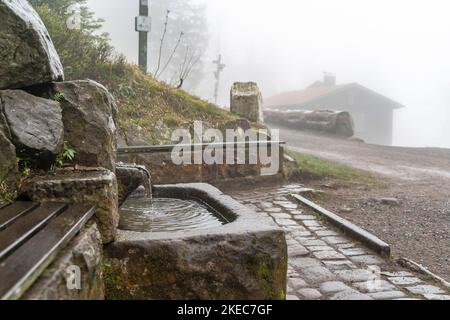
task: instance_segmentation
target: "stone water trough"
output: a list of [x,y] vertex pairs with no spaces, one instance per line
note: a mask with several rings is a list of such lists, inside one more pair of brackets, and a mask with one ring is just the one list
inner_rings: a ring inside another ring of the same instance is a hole
[[[188,220],[184,221],[182,216],[168,210],[165,214],[173,214],[175,224],[158,224],[158,211],[156,215],[154,228],[149,222],[147,229],[141,227],[146,218],[136,216],[136,207],[151,200],[144,194],[134,193],[121,206],[121,221],[115,242],[108,245],[104,251],[109,262],[105,271],[107,299],[284,299],[286,290],[287,250],[284,232],[274,225],[272,221],[259,215],[208,184],[198,183],[154,186],[153,194],[155,203],[159,207],[166,202],[170,204],[186,201],[187,207],[195,202],[198,206],[208,211],[211,217],[190,224]],[[145,210],[140,213],[145,215]]]

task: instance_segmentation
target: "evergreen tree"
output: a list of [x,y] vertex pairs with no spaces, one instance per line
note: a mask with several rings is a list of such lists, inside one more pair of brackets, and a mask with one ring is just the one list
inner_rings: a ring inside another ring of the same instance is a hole
[[[88,78],[95,79],[99,78],[99,74],[112,57],[113,53],[112,45],[111,47],[107,33],[99,34],[98,31],[102,26],[103,21],[100,19],[95,19],[94,14],[86,5],[86,0],[31,0],[30,2],[34,7],[44,22],[47,28],[64,67],[65,75],[67,80]],[[69,19],[73,18],[74,13],[79,15],[80,28],[69,28],[68,23]],[[76,12],[69,9],[76,4]]]

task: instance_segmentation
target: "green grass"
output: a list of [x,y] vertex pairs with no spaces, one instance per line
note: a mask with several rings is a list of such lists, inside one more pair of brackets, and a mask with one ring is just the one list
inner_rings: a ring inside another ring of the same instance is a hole
[[119,128],[124,129],[130,125],[136,125],[142,128],[142,133],[151,144],[164,144],[170,142],[170,137],[161,136],[161,125],[155,125],[162,121],[164,127],[171,131],[181,127],[192,126],[194,120],[203,121],[216,128],[229,121],[237,118],[237,116],[183,90],[174,88],[155,79],[150,75],[143,74],[139,68],[125,63],[115,63],[99,77],[95,79],[107,87],[117,100],[119,111]]
[[349,166],[340,164],[330,161],[321,159],[317,157],[289,150],[288,149],[287,154],[294,159],[297,163],[300,174],[303,177],[311,179],[329,179],[334,180],[341,186],[346,187],[355,184],[361,184],[370,185],[379,184],[380,182],[375,176],[368,172],[363,170],[353,168]]

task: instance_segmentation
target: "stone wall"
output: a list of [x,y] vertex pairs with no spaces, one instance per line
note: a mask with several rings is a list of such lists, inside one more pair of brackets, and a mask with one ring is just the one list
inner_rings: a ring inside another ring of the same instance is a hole
[[[168,151],[164,152],[157,152],[143,155],[131,154],[126,154],[119,155],[119,160],[128,163],[136,163],[145,166],[152,174],[152,182],[155,184],[166,184],[196,182],[203,182],[214,183],[218,181],[256,177],[261,177],[261,169],[265,166],[258,160],[258,164],[245,164],[241,165],[237,164],[226,164],[216,165],[218,164],[209,165],[204,163],[200,165],[196,164],[177,165],[173,163],[171,156],[171,152]],[[280,169],[272,175],[282,174],[283,170],[283,160],[284,148],[280,146]],[[194,156],[192,152],[191,156],[192,160]]]

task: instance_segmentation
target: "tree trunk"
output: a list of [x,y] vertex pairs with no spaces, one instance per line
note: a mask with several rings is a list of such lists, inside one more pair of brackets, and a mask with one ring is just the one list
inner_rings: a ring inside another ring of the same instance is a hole
[[354,123],[351,115],[347,112],[330,111],[326,110],[314,111],[305,110],[301,111],[291,111],[267,110],[264,113],[266,122],[283,125],[300,130],[311,130],[323,132],[345,137],[352,137],[354,134]]

